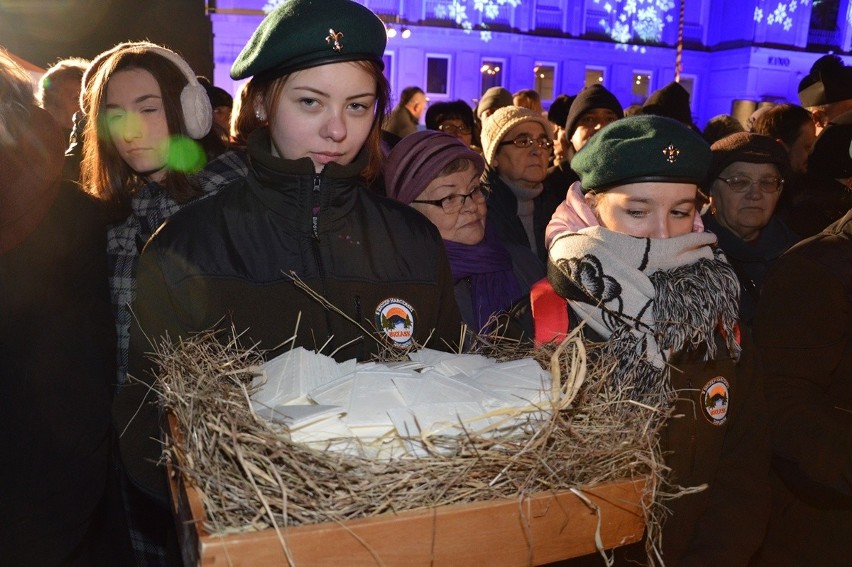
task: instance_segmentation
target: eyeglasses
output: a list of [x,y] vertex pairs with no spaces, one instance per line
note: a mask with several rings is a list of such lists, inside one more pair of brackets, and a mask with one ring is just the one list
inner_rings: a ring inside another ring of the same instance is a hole
[[535,144],[541,149],[550,151],[553,147],[553,141],[545,136],[535,139],[527,135],[522,135],[514,139],[501,142],[499,146],[513,145],[519,148],[530,148]]
[[438,130],[451,135],[460,135],[458,134],[466,135],[471,133],[472,129],[469,127],[464,125],[462,126],[457,126],[453,124],[442,124],[438,126]]
[[735,176],[727,178],[716,178],[726,183],[733,192],[738,193],[743,193],[749,190],[756,183],[761,192],[766,193],[774,193],[780,190],[783,186],[784,180],[779,177],[767,177],[755,180],[745,176]]
[[453,194],[437,200],[414,200],[412,203],[426,204],[441,207],[446,214],[453,214],[457,213],[462,209],[468,198],[472,199],[474,203],[480,204],[485,202],[490,194],[490,189],[483,185],[479,185],[467,194]]

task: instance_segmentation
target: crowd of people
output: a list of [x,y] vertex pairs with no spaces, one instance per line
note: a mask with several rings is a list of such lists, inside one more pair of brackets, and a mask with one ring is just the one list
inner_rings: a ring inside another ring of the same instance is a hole
[[[465,349],[476,334],[501,334],[534,346],[560,340],[578,326],[618,360],[611,379],[636,402],[674,406],[660,439],[673,485],[707,488],[671,501],[657,560],[668,565],[845,565],[852,550],[852,138],[852,69],[833,56],[820,57],[799,86],[800,101],[760,109],[745,125],[727,114],[712,118],[702,130],[693,122],[688,92],[675,81],[658,90],[641,106],[626,108],[602,84],[557,97],[546,110],[536,90],[492,87],[472,106],[463,100],[431,102],[417,85],[393,94],[383,71],[386,30],[377,15],[353,0],[290,0],[269,13],[231,67],[231,77],[246,81],[235,97],[196,74],[178,52],[149,42],[122,42],[89,61],[70,57],[50,68],[35,91],[27,74],[0,49],[0,423],[12,446],[0,460],[0,563],[14,565],[181,565],[181,555],[161,455],[161,426],[151,352],[157,344],[213,329],[236,330],[271,357],[295,344],[343,359],[369,360],[389,348]],[[629,545],[615,553],[616,561],[644,561]],[[304,291],[306,287],[335,307],[333,311]]]

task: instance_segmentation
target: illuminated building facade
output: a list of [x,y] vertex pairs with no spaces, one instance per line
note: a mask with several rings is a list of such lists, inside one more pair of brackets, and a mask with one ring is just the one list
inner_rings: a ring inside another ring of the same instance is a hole
[[[692,114],[699,127],[716,114],[731,113],[743,120],[762,102],[798,102],[797,85],[816,59],[826,53],[837,53],[852,66],[852,0],[643,0],[359,0],[385,20],[389,38],[385,57],[386,69],[394,94],[411,85],[423,87],[431,101],[463,99],[473,106],[489,86],[500,85],[512,92],[531,87],[540,92],[545,108],[559,93],[574,94],[590,83],[600,82],[616,95],[624,107],[642,103],[650,93],[675,79],[677,60],[681,60],[680,82],[691,94]],[[278,0],[207,0],[214,34],[214,83],[226,88],[237,88],[228,76],[229,67],[267,10],[277,4]]]

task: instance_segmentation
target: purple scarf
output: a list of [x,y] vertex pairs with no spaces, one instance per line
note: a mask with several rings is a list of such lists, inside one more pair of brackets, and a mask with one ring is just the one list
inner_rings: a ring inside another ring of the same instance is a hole
[[513,270],[512,260],[508,252],[499,242],[487,224],[485,236],[479,244],[469,245],[443,240],[455,283],[469,277],[471,284],[471,298],[478,331],[483,330],[491,315],[508,309],[522,294]]

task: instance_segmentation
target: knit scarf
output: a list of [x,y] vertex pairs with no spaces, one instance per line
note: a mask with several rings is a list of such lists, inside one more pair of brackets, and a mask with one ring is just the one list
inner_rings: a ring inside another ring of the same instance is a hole
[[696,232],[669,239],[638,238],[595,226],[556,236],[549,249],[550,261],[555,268],[548,274],[557,289],[573,286],[584,299],[571,302],[571,307],[596,332],[607,339],[606,349],[619,361],[614,376],[616,384],[630,387],[630,397],[640,400],[666,396],[670,393],[668,361],[672,354],[685,350],[705,349],[704,360],[712,359],[716,353],[715,331],[720,325],[730,355],[736,359],[740,351],[733,331],[737,321],[739,287],[736,275],[715,243],[717,238],[712,233]]
[[501,180],[513,193],[517,201],[517,215],[522,225],[532,250],[537,253],[537,244],[534,232],[534,220],[533,218],[535,205],[534,201],[543,191],[544,187],[541,183],[532,188],[522,187],[512,183],[504,177],[501,176]]
[[507,310],[522,294],[513,270],[512,258],[487,225],[484,239],[476,245],[470,245],[443,240],[455,283],[466,278],[470,278],[472,304],[477,327],[476,331],[483,330],[493,314]]

